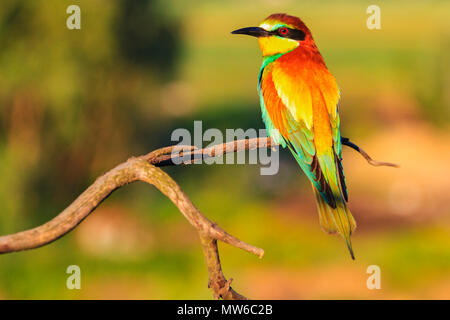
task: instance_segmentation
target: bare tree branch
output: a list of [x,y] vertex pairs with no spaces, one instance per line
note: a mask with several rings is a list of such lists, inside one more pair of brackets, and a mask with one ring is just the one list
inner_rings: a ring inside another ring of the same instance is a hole
[[377,166],[388,166],[397,168],[401,167],[397,164],[388,162],[382,162],[374,160],[361,148],[352,142],[351,142],[349,138],[346,138],[342,137],[341,140],[342,144],[350,147],[360,153],[367,161],[370,165]]
[[[172,178],[158,167],[176,164],[173,160],[179,157],[187,160],[183,164],[191,164],[197,159],[219,156],[227,153],[262,148],[269,148],[277,145],[269,138],[255,138],[230,142],[224,144],[202,149],[197,149],[192,146],[174,146],[158,149],[146,155],[132,158],[114,168],[100,177],[70,205],[53,219],[42,225],[32,229],[0,237],[0,254],[30,249],[37,248],[56,240],[69,232],[85,219],[104,200],[115,190],[135,181],[142,181],[153,185],[172,201],[188,221],[198,231],[209,275],[208,286],[213,289],[215,298],[230,299],[247,299],[233,290],[230,286],[232,279],[227,280],[222,271],[217,244],[219,240],[256,255],[261,259],[264,254],[263,249],[253,246],[242,241],[229,234],[202,214],[195,206]],[[397,166],[389,163],[375,161],[360,148],[351,142],[347,138],[343,138],[342,143],[351,147],[362,154],[371,165],[377,165]]]
[[[269,148],[277,146],[279,145],[269,137],[265,138],[255,138],[242,140],[238,140],[202,149],[197,149],[193,146],[173,146],[159,149],[150,153],[145,156],[151,164],[159,167],[175,165],[176,163],[191,164],[197,159],[205,159],[223,155],[227,153],[236,152],[261,148]],[[370,165],[377,166],[382,166],[399,167],[399,165],[388,162],[382,162],[374,160],[361,148],[347,138],[342,137],[341,142],[342,144],[350,147],[360,153]]]

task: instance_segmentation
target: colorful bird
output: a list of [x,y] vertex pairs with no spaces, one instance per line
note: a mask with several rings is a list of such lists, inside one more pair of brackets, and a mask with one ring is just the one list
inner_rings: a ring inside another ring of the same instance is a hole
[[342,149],[340,131],[340,120],[338,110],[338,103],[340,92],[335,79],[328,70],[321,54],[316,46],[310,31],[299,18],[285,14],[272,14],[257,27],[242,28],[231,32],[235,34],[242,34],[257,37],[263,57],[263,61],[258,80],[258,89],[263,119],[269,136],[282,146],[289,148],[296,160],[311,182],[316,198],[320,224],[323,230],[330,234],[339,233],[345,240],[352,258],[354,258],[350,236],[356,227],[356,223],[346,204],[348,197],[342,163]]

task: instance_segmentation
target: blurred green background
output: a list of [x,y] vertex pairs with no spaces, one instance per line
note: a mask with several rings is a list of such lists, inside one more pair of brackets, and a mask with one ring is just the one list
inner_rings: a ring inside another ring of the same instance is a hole
[[[0,9],[0,234],[13,233],[45,223],[72,202],[95,178],[132,155],[140,155],[172,143],[169,137],[175,128],[193,129],[193,120],[203,120],[203,128],[263,128],[255,84],[262,59],[255,39],[229,35],[236,28],[257,25],[270,13],[285,12],[301,17],[311,29],[317,44],[341,88],[342,135],[350,138],[377,159],[401,163],[401,169],[369,166],[358,153],[344,148],[344,164],[349,191],[350,207],[359,225],[353,238],[357,261],[351,261],[342,239],[324,234],[319,227],[313,195],[308,182],[288,152],[281,151],[281,168],[276,176],[260,176],[258,165],[201,165],[165,169],[209,218],[240,239],[266,249],[263,260],[222,243],[219,247],[225,275],[234,278],[233,288],[254,299],[391,298],[450,298],[450,207],[449,203],[450,117],[450,3],[446,1],[245,1],[192,0],[144,1],[71,0],[35,1],[3,0]],[[117,191],[75,230],[57,241],[40,249],[0,256],[0,299],[47,299],[184,299],[213,298],[207,286],[207,273],[196,231],[186,222],[175,206],[152,187],[138,182]],[[80,265],[82,290],[66,289],[66,267],[72,264]],[[66,8],[73,3],[81,7],[81,30],[66,29]],[[381,6],[381,30],[368,30],[366,8],[373,3]],[[367,290],[367,266],[378,265],[381,269],[381,290]]]

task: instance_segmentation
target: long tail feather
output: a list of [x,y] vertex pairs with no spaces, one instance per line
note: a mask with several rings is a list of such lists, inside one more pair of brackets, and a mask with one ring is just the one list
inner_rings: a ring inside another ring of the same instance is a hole
[[337,200],[335,209],[329,206],[314,186],[313,185],[313,189],[316,197],[316,201],[319,213],[319,218],[320,224],[323,230],[327,233],[331,234],[338,233],[345,239],[348,249],[353,260],[355,259],[352,247],[351,239],[351,235],[356,227],[356,223],[343,198]]

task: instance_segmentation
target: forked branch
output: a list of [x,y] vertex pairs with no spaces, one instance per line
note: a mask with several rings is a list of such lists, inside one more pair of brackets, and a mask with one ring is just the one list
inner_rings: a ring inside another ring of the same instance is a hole
[[[117,166],[100,177],[69,206],[49,222],[35,228],[9,235],[0,236],[0,253],[8,253],[37,248],[54,241],[66,234],[73,229],[94,210],[115,190],[135,181],[142,181],[153,185],[172,201],[188,221],[198,232],[206,261],[209,277],[209,287],[213,288],[215,298],[230,299],[247,299],[230,288],[231,280],[226,279],[222,270],[218,251],[217,242],[219,240],[256,255],[260,258],[264,255],[263,249],[248,244],[231,235],[210,220],[199,211],[175,181],[158,167],[176,164],[176,157],[183,157],[185,164],[193,163],[196,159],[220,156],[227,153],[262,148],[270,148],[277,145],[269,138],[256,138],[252,139],[240,140],[198,150],[191,146],[175,146],[158,149],[146,155],[132,158]],[[346,138],[342,138],[342,143],[351,147],[362,154],[371,165],[398,166],[390,163],[374,161],[360,148]]]

